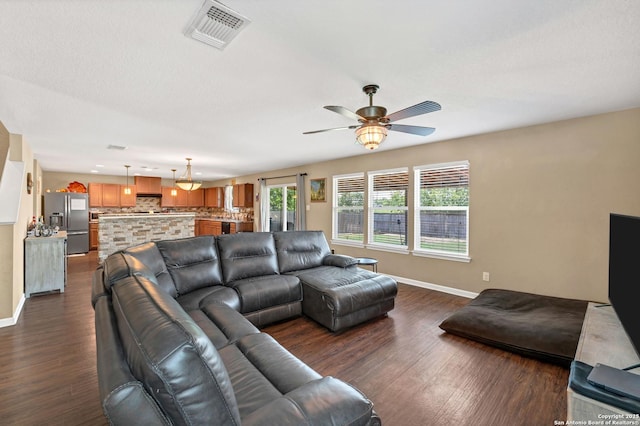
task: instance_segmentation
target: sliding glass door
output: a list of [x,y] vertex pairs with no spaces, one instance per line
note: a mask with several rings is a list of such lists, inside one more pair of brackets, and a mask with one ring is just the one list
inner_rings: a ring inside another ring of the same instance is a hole
[[296,184],[267,185],[269,200],[269,219],[268,230],[273,232],[278,231],[291,231],[295,229],[296,213]]

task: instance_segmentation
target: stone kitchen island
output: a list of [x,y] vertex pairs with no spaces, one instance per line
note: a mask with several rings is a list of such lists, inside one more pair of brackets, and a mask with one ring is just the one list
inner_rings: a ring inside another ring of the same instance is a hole
[[98,256],[101,263],[109,255],[114,252],[134,245],[150,241],[194,237],[195,213],[127,213],[125,214],[101,214],[98,219]]

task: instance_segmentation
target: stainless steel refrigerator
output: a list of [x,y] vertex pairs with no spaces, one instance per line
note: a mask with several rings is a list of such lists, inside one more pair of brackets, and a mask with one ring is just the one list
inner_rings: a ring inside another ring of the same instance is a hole
[[73,193],[45,193],[44,198],[44,222],[52,227],[58,226],[60,230],[67,231],[67,252],[70,254],[87,253],[89,250],[89,217],[88,194],[82,193]]

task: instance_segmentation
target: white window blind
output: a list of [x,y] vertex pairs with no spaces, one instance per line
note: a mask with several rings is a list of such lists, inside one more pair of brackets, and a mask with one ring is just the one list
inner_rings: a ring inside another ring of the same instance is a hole
[[469,162],[464,162],[415,167],[415,228],[414,251],[443,255],[468,257],[469,223]]
[[339,241],[363,244],[364,238],[364,218],[365,182],[363,173],[353,175],[337,176],[333,177],[333,186],[334,190],[333,199],[333,215],[332,238]]
[[369,173],[369,224],[368,243],[374,245],[385,245],[397,248],[407,248],[407,217],[408,209],[407,204],[408,178],[408,169],[397,170],[373,172]]

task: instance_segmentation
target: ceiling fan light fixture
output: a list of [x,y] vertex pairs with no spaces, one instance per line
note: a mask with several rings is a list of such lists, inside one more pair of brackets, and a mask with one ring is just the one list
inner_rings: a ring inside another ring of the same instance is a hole
[[200,181],[193,181],[191,174],[191,163],[190,165],[191,158],[186,158],[187,162],[187,166],[185,174],[175,181],[176,185],[180,188],[186,191],[191,191],[199,189],[203,183]]
[[378,148],[380,144],[384,141],[387,135],[387,131],[386,127],[379,125],[376,124],[372,125],[365,125],[361,127],[356,130],[356,141],[360,144],[365,148],[369,150],[374,150]]

